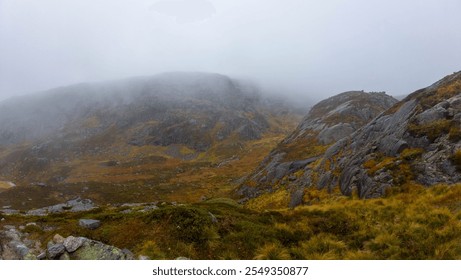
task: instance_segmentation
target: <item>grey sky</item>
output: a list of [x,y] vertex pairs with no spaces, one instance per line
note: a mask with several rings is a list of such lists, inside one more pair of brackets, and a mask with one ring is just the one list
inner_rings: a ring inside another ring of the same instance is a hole
[[268,87],[292,94],[310,95],[317,99],[352,89],[384,91],[396,95],[409,93],[461,68],[461,1],[457,0],[327,0],[137,0],[0,0],[0,98],[79,82],[112,79],[170,71],[199,71],[214,72],[253,79]]

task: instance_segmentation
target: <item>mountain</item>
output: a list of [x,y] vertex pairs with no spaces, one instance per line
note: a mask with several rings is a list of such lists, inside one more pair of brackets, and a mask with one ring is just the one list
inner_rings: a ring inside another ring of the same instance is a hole
[[[344,195],[350,196],[355,194],[362,198],[383,197],[387,192],[398,191],[415,185],[430,186],[441,183],[450,184],[461,182],[461,71],[448,76],[428,87],[414,92],[399,102],[392,98],[381,94],[362,94],[363,100],[352,107],[345,98],[352,98],[351,93],[345,93],[318,103],[293,133],[279,144],[260,165],[237,190],[237,194],[244,200],[258,197],[260,203],[267,205],[274,202],[287,203],[292,207],[304,203],[309,203],[310,198],[304,196],[307,189],[326,190],[331,193],[339,191]],[[265,199],[261,198],[264,193],[271,193]],[[369,107],[377,109],[369,112]]]
[[[399,102],[383,93],[347,92],[321,102],[314,107],[296,128],[293,124],[297,115],[289,105],[260,97],[256,87],[226,77],[207,74],[167,74],[175,76],[155,110],[141,109],[158,103],[137,96],[119,93],[122,103],[113,102],[116,85],[126,85],[127,81],[107,83],[104,97],[96,89],[78,104],[91,104],[85,116],[75,108],[61,126],[37,126],[33,137],[12,129],[11,137],[4,141],[0,154],[3,176],[0,181],[0,259],[357,259],[461,259],[461,183],[461,72],[449,76],[427,88],[419,90]],[[197,138],[182,135],[182,121],[177,132],[167,120],[177,115],[193,121],[187,133],[197,133]],[[216,134],[225,124],[216,123],[212,130],[207,126],[213,113],[235,122],[228,134]],[[154,96],[160,85],[151,77],[129,82],[141,88],[148,82],[147,96]],[[58,111],[57,102],[46,93],[34,101],[50,107],[36,117]],[[179,78],[186,80],[195,76],[184,92],[171,90]],[[25,118],[41,110],[38,106],[27,105],[31,112],[17,109],[9,111]],[[228,94],[242,96],[247,101],[233,106],[234,99],[221,96],[229,88]],[[197,76],[205,79],[207,84],[193,95],[191,88],[197,87]],[[158,142],[159,135],[175,135],[166,140]],[[241,127],[249,124],[253,133],[247,134]],[[246,203],[238,203],[229,195],[236,195]],[[217,85],[224,85],[215,92],[206,90]],[[156,131],[140,134],[152,126]],[[57,90],[64,95],[70,88]],[[102,87],[94,84],[85,88]]]
[[[0,181],[11,182],[19,186],[35,185],[39,188],[30,188],[24,193],[24,188],[13,188],[1,195],[10,199],[22,192],[26,202],[31,195],[47,197],[55,203],[58,196],[79,195],[88,189],[94,199],[99,200],[135,201],[167,196],[173,200],[178,199],[198,200],[201,196],[209,196],[217,192],[224,192],[258,160],[294,128],[299,119],[299,114],[294,107],[285,102],[264,96],[260,89],[251,83],[233,79],[219,74],[174,72],[148,77],[140,77],[117,81],[89,84],[80,84],[51,90],[29,96],[13,98],[0,103]],[[199,169],[204,177],[198,175]]]

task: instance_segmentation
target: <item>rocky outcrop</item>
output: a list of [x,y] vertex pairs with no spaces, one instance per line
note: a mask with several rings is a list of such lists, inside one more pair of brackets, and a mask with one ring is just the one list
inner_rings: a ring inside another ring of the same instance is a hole
[[[122,250],[118,248],[104,244],[104,243],[83,237],[76,237],[70,236],[66,238],[56,234],[51,241],[47,244],[46,249],[42,249],[41,242],[29,239],[29,234],[11,225],[6,225],[0,232],[0,260],[41,260],[45,259],[52,260],[117,260],[134,259],[133,254],[128,250]],[[27,226],[39,227],[35,223]]]
[[[397,103],[369,122],[358,128],[351,134],[326,147],[312,164],[302,165],[298,168],[292,168],[297,161],[285,161],[286,155],[277,150],[270,155],[251,178],[257,187],[253,187],[246,182],[238,191],[245,199],[256,197],[265,191],[270,191],[278,187],[283,187],[289,190],[291,194],[290,206],[293,207],[307,201],[301,200],[303,188],[310,187],[332,190],[338,187],[343,195],[357,194],[360,198],[371,198],[383,196],[391,188],[402,187],[408,184],[417,184],[427,186],[441,183],[448,184],[459,183],[461,179],[461,71],[445,78],[426,88],[417,91]],[[289,143],[310,134],[315,136],[310,140],[322,143],[330,139],[330,130],[335,130],[337,125],[333,123],[328,128],[326,123],[311,118],[316,115],[320,116],[318,107],[314,107],[306,119],[292,135],[282,143]],[[333,112],[344,112],[351,105],[341,105],[336,108],[328,107]],[[367,116],[366,112],[358,110],[351,116]],[[312,144],[301,148],[316,149],[318,145]],[[325,119],[331,118],[329,112],[324,112]],[[340,120],[347,119],[347,115],[343,115]],[[304,157],[308,162],[312,158]],[[319,139],[320,134],[323,138]]]
[[62,242],[55,243],[51,241],[48,245],[46,252],[46,259],[77,260],[121,260],[132,259],[132,254],[128,252],[115,247],[104,244],[104,243],[82,237],[76,237],[70,236],[66,238],[62,238]]
[[[30,210],[25,213],[25,215],[30,216],[45,216],[49,214],[54,214],[68,212],[81,212],[93,210],[97,207],[92,200],[88,199],[84,199],[77,197],[66,202],[54,205],[36,209]],[[0,213],[8,215],[16,214],[20,214],[20,211],[18,210],[8,208],[0,209]]]
[[[325,100],[315,105],[293,133],[279,144],[238,189],[237,194],[243,201],[277,189],[281,185],[288,185],[291,194],[289,206],[294,207],[302,203],[303,191],[305,187],[312,185],[311,170],[310,166],[321,159],[326,149],[332,144],[348,136],[389,108],[398,101],[384,93],[368,93],[361,91],[352,91],[343,93]],[[322,184],[326,185],[330,175],[325,174],[321,180]]]
[[[339,184],[342,193],[348,195],[356,192],[361,197],[366,198],[382,196],[388,188],[401,185],[412,181],[425,186],[429,186],[440,183],[445,183],[449,184],[461,181],[461,175],[456,158],[457,152],[461,150],[461,71],[443,79],[429,87],[418,91],[410,95],[380,116],[351,135],[348,140],[338,143],[327,151],[321,166],[326,166],[330,170],[336,170],[337,176],[332,176],[323,182],[320,187],[334,187]],[[318,173],[326,177],[327,170],[319,168]]]
[[31,260],[36,259],[36,255],[41,254],[41,246],[40,242],[29,239],[27,233],[24,233],[15,226],[11,225],[5,225],[0,231],[0,260]]

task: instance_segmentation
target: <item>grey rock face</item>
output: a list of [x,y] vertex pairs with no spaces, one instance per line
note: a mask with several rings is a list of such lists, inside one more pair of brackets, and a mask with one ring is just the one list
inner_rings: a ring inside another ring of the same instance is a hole
[[[327,158],[339,152],[346,143],[342,141],[364,125],[371,121],[385,110],[395,104],[397,100],[383,93],[346,92],[320,102],[313,107],[295,131],[280,144],[278,148],[272,151],[257,168],[238,189],[236,193],[245,199],[249,199],[260,195],[265,192],[273,190],[277,183],[287,179],[291,195],[290,206],[294,207],[302,203],[303,195],[302,188],[311,186],[312,180],[311,164],[317,161],[322,155],[303,158],[294,155],[295,160],[287,160],[291,153],[298,153],[300,149],[309,150],[321,145],[333,145],[327,152]],[[339,180],[329,175],[321,176],[321,182],[317,184],[321,187],[328,187]],[[395,141],[390,148],[399,151],[406,144]],[[295,172],[302,170],[301,175]],[[257,187],[249,187],[256,183]],[[282,147],[289,147],[284,151]]]
[[99,220],[87,219],[80,219],[79,222],[79,224],[81,227],[93,230],[98,228],[99,226],[100,228],[101,222]]
[[341,123],[336,125],[326,128],[321,131],[320,132],[318,136],[319,141],[323,144],[326,144],[333,143],[341,139],[350,135],[354,132],[354,129],[351,124],[345,123]]
[[[346,142],[338,143],[328,150],[327,154],[342,154],[332,166],[340,171],[339,182],[342,193],[349,195],[356,190],[360,197],[367,198],[382,196],[386,190],[396,184],[393,171],[385,167],[372,174],[364,167],[364,163],[368,160],[381,157],[388,157],[393,158],[392,167],[397,172],[401,167],[402,161],[399,157],[402,151],[409,148],[421,150],[421,155],[407,162],[416,182],[428,186],[439,183],[455,183],[461,181],[461,175],[450,159],[454,151],[461,150],[461,142],[450,140],[448,131],[435,135],[431,141],[424,135],[416,135],[410,131],[410,125],[423,127],[427,126],[431,130],[430,125],[438,121],[450,122],[455,126],[459,124],[454,116],[461,114],[461,93],[454,92],[451,96],[430,107],[425,99],[435,94],[440,83],[449,83],[451,78],[461,80],[461,73],[456,73],[425,89],[416,92],[401,102],[397,110],[380,116],[351,135]],[[328,186],[326,178],[327,171],[320,169],[321,181],[318,186],[324,187]],[[430,130],[426,133],[434,133]]]

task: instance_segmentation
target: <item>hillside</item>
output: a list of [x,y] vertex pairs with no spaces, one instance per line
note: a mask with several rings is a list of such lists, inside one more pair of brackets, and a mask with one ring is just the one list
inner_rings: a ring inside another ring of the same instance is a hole
[[275,148],[264,160],[255,171],[237,191],[238,196],[245,200],[259,196],[264,193],[271,193],[278,190],[285,190],[277,199],[284,201],[288,200],[291,207],[301,204],[304,188],[314,184],[311,165],[315,164],[321,159],[327,148],[337,141],[350,135],[398,101],[384,93],[368,93],[361,91],[350,91],[331,97],[314,105],[307,115],[294,131]]
[[236,186],[236,182],[279,141],[291,131],[299,120],[299,113],[288,103],[265,97],[255,85],[217,74],[177,72],[102,83],[74,85],[28,96],[14,98],[0,103],[0,180],[12,182],[18,186],[0,194],[0,204],[24,208],[40,207],[60,202],[78,195],[83,195],[100,202],[139,202],[163,199],[174,201],[197,201],[203,197],[223,195]]
[[380,197],[399,188],[404,188],[410,184],[416,184],[428,187],[438,184],[453,184],[461,181],[461,141],[461,71],[448,76],[428,87],[414,92],[388,110],[382,115],[353,134],[349,139],[338,142],[327,151],[318,171],[322,183],[319,187],[333,188],[338,186],[343,194],[350,195],[354,193],[363,198]]
[[[449,76],[429,87],[415,92],[400,102],[382,93],[347,92],[328,99],[315,106],[294,132],[282,140],[283,136],[238,141],[244,144],[238,157],[215,165],[199,161],[214,153],[219,154],[214,144],[195,159],[177,159],[183,169],[187,162],[192,168],[176,174],[163,183],[151,188],[140,180],[138,184],[89,182],[74,185],[70,183],[16,186],[6,178],[2,180],[0,219],[0,259],[298,259],[461,259],[461,185],[459,181],[459,99],[461,95],[461,72]],[[222,179],[251,172],[251,167],[271,150],[270,154],[237,190],[246,203],[242,204],[228,198],[202,198],[182,203],[169,200],[176,193],[194,198],[212,187],[230,190],[240,181],[226,185]],[[172,166],[168,158],[162,163],[137,163],[162,176]],[[118,168],[113,174],[131,169],[121,163],[103,161],[104,168]],[[188,190],[187,185],[171,185],[176,180],[201,183]],[[333,134],[339,138],[324,137],[330,129],[344,133]],[[32,144],[24,143],[14,148],[28,150]],[[88,156],[80,160],[94,169]],[[152,190],[160,190],[170,195],[153,195]],[[161,144],[148,144],[153,150],[161,148]],[[123,142],[126,147],[140,147]],[[137,200],[144,203],[125,203]]]
[[[331,128],[324,124],[317,126],[314,116],[323,116],[328,120],[330,115],[324,108],[328,108],[328,99],[315,106],[294,133],[282,142],[262,163],[259,167],[237,191],[238,196],[246,200],[250,199],[249,206],[255,208],[273,208],[313,203],[320,198],[318,192],[323,190],[331,194],[338,193],[349,196],[356,195],[361,198],[371,198],[382,197],[389,193],[402,191],[415,185],[428,187],[440,184],[453,184],[461,181],[461,175],[459,165],[461,132],[460,123],[461,73],[457,72],[443,79],[426,88],[416,91],[398,103],[393,100],[386,104],[389,108],[372,121],[363,122],[361,127],[356,127],[343,135],[339,129],[338,138],[328,142],[321,136]],[[298,139],[305,145],[300,149],[298,144],[293,151],[285,148]],[[351,119],[350,114],[335,119],[341,121]],[[356,108],[365,108],[362,104]],[[293,153],[297,156],[289,158]],[[312,135],[308,138],[302,135]],[[338,125],[332,122],[333,127]]]

